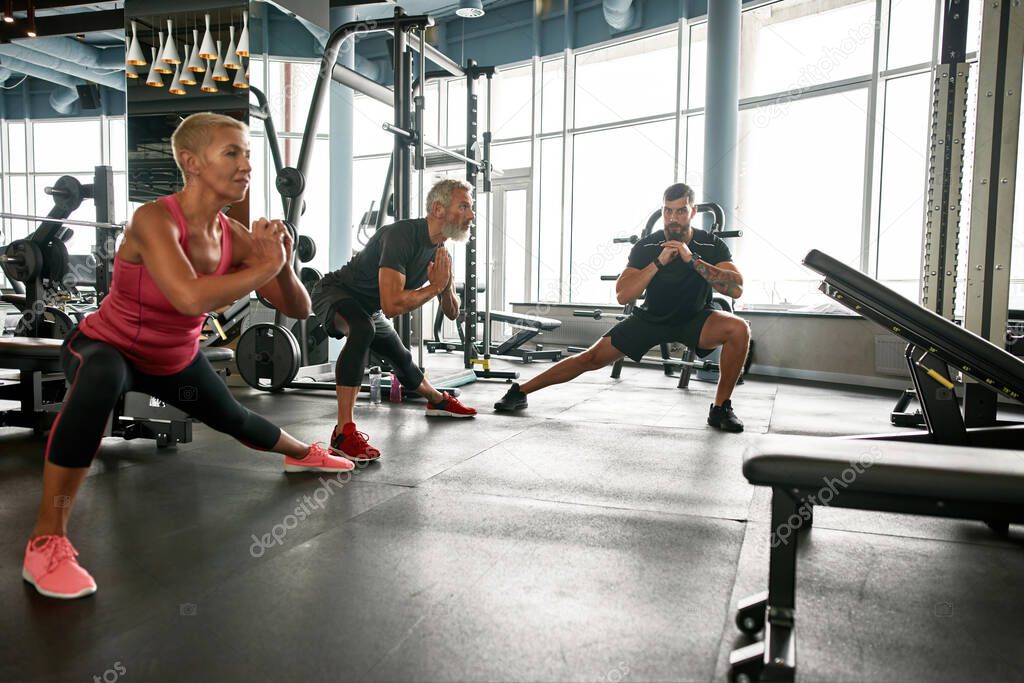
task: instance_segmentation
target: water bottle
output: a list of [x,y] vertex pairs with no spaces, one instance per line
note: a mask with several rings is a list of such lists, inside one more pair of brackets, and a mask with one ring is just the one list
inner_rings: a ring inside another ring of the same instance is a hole
[[370,396],[371,405],[378,406],[381,401],[381,371],[379,366],[372,366],[369,370]]
[[398,403],[402,402],[402,387],[395,373],[392,372],[390,376],[390,385],[389,398],[392,403]]

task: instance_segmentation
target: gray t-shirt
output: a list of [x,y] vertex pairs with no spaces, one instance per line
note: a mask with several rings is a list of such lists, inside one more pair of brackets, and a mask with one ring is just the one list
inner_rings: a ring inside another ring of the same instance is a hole
[[427,280],[427,268],[439,247],[430,241],[427,219],[411,219],[384,226],[375,232],[362,251],[358,253],[343,267],[326,275],[321,286],[345,290],[369,312],[381,309],[379,283],[379,268],[384,267],[390,268],[406,275],[405,290],[419,289]]

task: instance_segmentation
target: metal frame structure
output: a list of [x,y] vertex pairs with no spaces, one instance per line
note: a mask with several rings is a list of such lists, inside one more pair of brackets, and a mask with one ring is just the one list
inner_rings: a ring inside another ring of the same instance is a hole
[[[1004,345],[1008,310],[1017,155],[1020,120],[1020,94],[1024,61],[1024,10],[1018,2],[980,2],[982,9],[982,29],[979,65],[978,100],[975,142],[973,186],[966,283],[965,324],[967,329],[994,343]],[[965,392],[965,416],[968,426],[994,424],[996,417],[996,401],[991,392],[973,383],[968,383]]]

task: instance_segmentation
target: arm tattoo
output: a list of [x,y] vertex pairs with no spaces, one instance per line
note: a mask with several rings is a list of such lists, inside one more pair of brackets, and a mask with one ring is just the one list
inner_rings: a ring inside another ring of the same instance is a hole
[[697,260],[693,268],[711,285],[714,290],[731,298],[739,298],[742,293],[742,278],[739,273],[729,270],[717,268],[701,260]]

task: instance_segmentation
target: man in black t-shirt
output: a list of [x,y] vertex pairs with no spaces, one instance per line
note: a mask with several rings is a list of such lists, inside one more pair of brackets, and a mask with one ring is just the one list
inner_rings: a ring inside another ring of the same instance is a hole
[[311,295],[313,310],[332,337],[347,338],[335,368],[338,422],[331,436],[330,449],[334,454],[356,461],[375,460],[381,453],[367,442],[367,435],[355,429],[353,407],[361,386],[370,351],[388,360],[403,387],[427,398],[426,416],[473,417],[476,412],[445,392],[439,392],[426,380],[389,320],[418,308],[436,296],[445,315],[453,321],[458,317],[460,304],[454,290],[451,257],[444,245],[447,240],[465,241],[474,217],[471,186],[464,181],[444,180],[435,185],[427,195],[428,216],[424,219],[403,220],[381,228],[371,237],[363,251],[355,255],[344,267],[325,276],[313,289]]
[[637,299],[646,291],[645,302],[586,351],[563,360],[522,385],[515,384],[494,407],[501,412],[527,408],[527,394],[550,385],[566,382],[585,372],[607,366],[626,356],[638,362],[650,348],[658,344],[676,341],[684,343],[700,357],[705,357],[721,345],[720,374],[715,400],[709,411],[708,424],[723,431],[740,432],[744,427],[732,409],[731,396],[746,359],[750,337],[748,323],[733,314],[711,309],[712,290],[735,299],[742,295],[742,277],[731,260],[731,252],[722,240],[710,233],[691,227],[691,221],[697,210],[693,190],[681,182],[670,186],[663,195],[663,229],[637,242],[631,250],[627,266],[616,282],[617,301],[623,305]]

